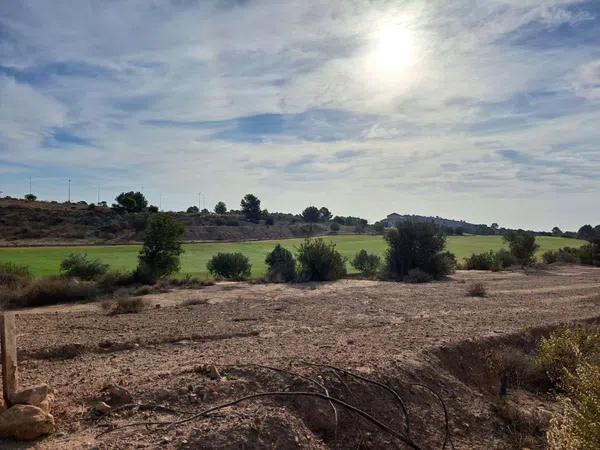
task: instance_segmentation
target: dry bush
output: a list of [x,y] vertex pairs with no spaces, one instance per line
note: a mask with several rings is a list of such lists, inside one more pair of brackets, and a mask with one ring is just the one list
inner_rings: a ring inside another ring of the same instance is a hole
[[148,286],[142,286],[134,291],[133,294],[135,296],[142,296],[150,294],[152,292],[152,288]]
[[138,313],[145,309],[147,305],[143,299],[133,297],[135,298],[120,298],[114,303],[112,308],[109,314],[112,315],[123,314],[127,314]]
[[208,304],[208,300],[204,299],[200,299],[194,298],[196,299],[191,299],[185,300],[182,304],[185,306],[189,306],[204,305]]
[[561,398],[561,410],[550,420],[550,427],[547,434],[548,445],[551,450],[563,450],[596,449],[600,447],[600,365],[584,363],[577,367],[574,373],[567,377],[564,384],[568,395]]
[[472,297],[486,297],[487,295],[487,289],[483,283],[478,282],[470,285],[467,289],[467,294]]
[[97,294],[97,289],[93,283],[81,282],[72,279],[62,278],[41,278],[22,288],[0,294],[0,303],[7,308],[19,308],[52,305],[62,303],[70,303],[94,298]]
[[546,372],[549,378],[555,383],[560,384],[568,375],[573,374],[579,365],[585,363],[597,360],[600,355],[600,332],[586,328],[581,327],[577,328],[562,328],[552,332],[550,336],[541,340],[538,349],[538,355],[536,361],[537,366]]
[[27,353],[28,357],[37,359],[58,360],[63,360],[72,359],[86,352],[85,346],[79,343],[70,343],[53,347],[43,348],[37,351],[31,353]]
[[404,277],[403,281],[410,283],[424,283],[431,282],[433,279],[432,275],[429,274],[418,268],[414,268],[409,270],[407,275]]
[[214,285],[216,283],[211,280],[203,280],[197,277],[194,277],[187,273],[184,277],[180,278],[164,278],[158,281],[158,287],[161,288],[177,287],[182,288],[197,289],[205,287]]
[[106,293],[112,293],[121,287],[128,286],[132,285],[136,283],[136,276],[135,272],[129,272],[109,271],[100,277],[97,282],[97,286],[100,291]]
[[508,436],[513,447],[517,449],[532,448],[539,448],[543,447],[544,435],[548,425],[548,421],[547,416],[542,414],[535,410],[531,411],[522,409],[517,405],[505,400],[499,400],[493,406],[494,411],[497,416],[505,422]]
[[32,276],[28,267],[23,265],[19,265],[8,262],[6,263],[0,263],[0,288],[4,288],[14,290],[25,286],[31,282]]

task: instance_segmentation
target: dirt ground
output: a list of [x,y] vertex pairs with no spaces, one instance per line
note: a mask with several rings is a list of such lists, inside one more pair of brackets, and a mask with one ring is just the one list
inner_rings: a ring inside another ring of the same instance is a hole
[[[444,418],[440,404],[427,388],[434,390],[447,406],[452,444],[455,449],[510,448],[501,423],[493,415],[488,397],[464,384],[444,369],[436,353],[461,342],[519,333],[530,328],[600,317],[600,269],[577,266],[559,266],[530,272],[457,272],[450,280],[419,285],[361,280],[295,285],[223,283],[197,290],[181,290],[143,296],[149,307],[136,314],[108,315],[97,303],[19,310],[17,319],[21,385],[47,382],[56,392],[55,416],[59,430],[55,435],[30,444],[3,442],[1,448],[166,448],[171,449],[258,448],[411,448],[405,443],[340,406],[335,409],[325,400],[309,397],[267,397],[244,402],[177,426],[122,426],[138,422],[175,421],[202,410],[258,391],[300,391],[323,392],[316,382],[328,387],[331,396],[339,397],[380,419],[403,435],[406,421],[392,395],[378,387],[323,368],[306,365],[304,361],[332,364],[390,385],[403,397],[411,421],[412,439],[421,449],[444,448]],[[97,416],[92,406],[104,397],[103,387],[111,382],[126,387],[143,406],[124,408],[106,418]],[[468,297],[466,288],[473,282],[483,282],[489,292],[486,298]],[[311,380],[259,367],[248,367],[243,364],[268,365],[300,373]],[[210,372],[212,364],[220,371],[221,379]]]

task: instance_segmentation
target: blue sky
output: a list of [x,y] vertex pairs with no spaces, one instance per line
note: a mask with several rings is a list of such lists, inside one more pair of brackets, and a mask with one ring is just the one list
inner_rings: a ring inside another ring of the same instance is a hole
[[195,203],[201,191],[208,207],[222,199],[233,208],[248,191],[259,195],[268,210],[298,212],[310,204],[328,206],[335,214],[358,215],[376,220],[391,212],[437,215],[514,227],[575,229],[584,223],[600,224],[600,1],[567,0],[343,1],[146,1],[44,1],[0,2],[0,191],[17,197],[27,193],[31,176],[34,193],[43,199],[66,200],[67,179],[72,179],[73,200],[96,201],[98,185],[103,199],[110,202],[120,190],[144,189],[151,202],[177,211]]

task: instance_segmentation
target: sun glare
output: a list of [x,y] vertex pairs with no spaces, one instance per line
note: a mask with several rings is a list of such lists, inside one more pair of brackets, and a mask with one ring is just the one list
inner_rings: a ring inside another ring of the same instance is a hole
[[378,71],[385,72],[396,72],[410,66],[414,62],[415,56],[414,40],[410,30],[405,26],[398,23],[393,25],[387,25],[376,34],[375,41],[375,48],[373,54],[373,61]]

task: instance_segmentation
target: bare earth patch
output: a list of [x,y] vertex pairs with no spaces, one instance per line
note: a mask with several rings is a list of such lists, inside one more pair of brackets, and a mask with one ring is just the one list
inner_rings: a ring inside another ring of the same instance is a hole
[[[436,391],[447,404],[454,448],[507,448],[507,440],[487,398],[443,369],[437,351],[461,342],[517,333],[530,328],[600,317],[600,269],[576,266],[529,272],[459,272],[448,281],[420,285],[358,280],[296,285],[224,283],[198,290],[184,289],[142,297],[149,306],[136,314],[108,315],[95,303],[20,311],[17,321],[21,379],[24,385],[46,382],[57,390],[55,412],[59,433],[37,443],[38,448],[350,448],[409,448],[403,443],[347,411],[341,411],[336,423],[329,403],[313,399],[268,398],[246,402],[177,427],[156,429],[140,426],[104,431],[134,422],[173,420],[244,395],[269,390],[316,390],[310,384],[270,370],[242,366],[251,363],[285,368],[313,377],[323,375],[339,395],[343,395],[403,433],[404,421],[392,398],[384,392],[302,364],[303,360],[332,364],[387,383],[403,395],[412,421],[414,441],[422,448],[441,448],[444,438],[443,415],[436,399],[413,383],[421,383]],[[128,409],[108,417],[98,417],[92,410],[108,382],[125,387],[143,404],[159,404],[177,411]],[[468,297],[465,286],[473,282],[483,283],[488,291],[485,298]],[[222,377],[214,379],[203,368],[216,364]],[[6,448],[20,448],[17,442]]]

